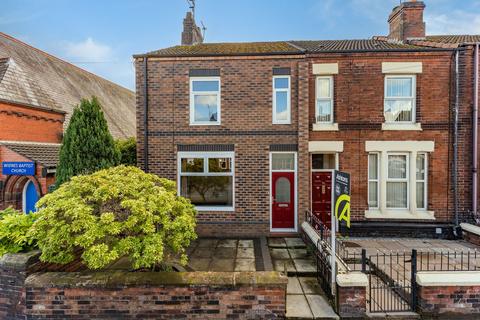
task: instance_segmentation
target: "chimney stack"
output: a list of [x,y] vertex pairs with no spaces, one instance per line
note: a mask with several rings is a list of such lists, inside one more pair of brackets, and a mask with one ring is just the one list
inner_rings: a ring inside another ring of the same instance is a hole
[[181,37],[181,44],[184,45],[192,45],[196,44],[203,43],[203,38],[202,33],[199,27],[196,25],[194,17],[192,12],[187,12],[186,16],[183,21],[183,31]]
[[411,0],[402,3],[393,9],[388,20],[390,26],[389,39],[398,41],[402,41],[418,39],[424,39],[426,35],[426,27],[423,18],[423,14],[425,7],[424,1]]

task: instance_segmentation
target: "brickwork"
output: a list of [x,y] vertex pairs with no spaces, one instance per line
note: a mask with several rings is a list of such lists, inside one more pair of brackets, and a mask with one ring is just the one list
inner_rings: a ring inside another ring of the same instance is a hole
[[436,287],[419,287],[418,295],[419,299],[418,310],[425,317],[436,317],[455,319],[459,318],[466,319],[478,319],[478,315],[480,314],[480,287],[476,286],[438,286]]
[[2,129],[0,132],[0,141],[4,140],[13,141],[24,141],[43,142],[60,143],[62,138],[64,115],[63,113],[32,108],[19,105],[11,104],[0,102],[0,123],[2,123]]
[[337,312],[342,319],[349,318],[354,318],[363,319],[366,314],[366,287],[343,287],[337,286]]
[[423,13],[425,5],[422,1],[414,2],[407,1],[394,8],[389,18],[390,29],[389,38],[402,41],[409,39],[424,39],[426,34],[425,28],[425,24],[423,20]]
[[[176,61],[148,59],[149,145],[149,171],[174,180],[177,180],[177,144],[233,144],[235,151],[235,212],[198,212],[198,233],[210,236],[235,235],[253,235],[268,234],[270,226],[269,147],[273,144],[299,144],[298,103],[306,100],[306,87],[302,92],[302,97],[298,92],[298,76],[301,71],[306,79],[306,66],[299,70],[298,59],[293,58],[277,58],[245,57],[240,59],[216,58],[205,60],[181,59]],[[189,126],[189,69],[220,69],[221,89],[221,126]],[[272,78],[273,68],[291,68],[291,97],[292,125],[272,125]],[[145,167],[143,156],[144,138],[143,111],[143,61],[137,60],[137,132],[138,142],[137,153],[139,165]],[[305,204],[305,189],[300,190],[298,197]],[[300,147],[305,149],[306,139]],[[306,133],[306,120],[303,129]]]
[[463,230],[462,233],[463,238],[464,240],[473,244],[477,246],[480,246],[480,235]]
[[135,274],[116,271],[114,272],[59,273],[34,274],[26,280],[26,314],[28,319],[50,319],[54,317],[65,319],[179,319],[248,319],[252,318],[271,319],[284,318],[286,307],[286,277],[274,272],[216,273],[197,272],[191,273],[156,273],[144,272]]

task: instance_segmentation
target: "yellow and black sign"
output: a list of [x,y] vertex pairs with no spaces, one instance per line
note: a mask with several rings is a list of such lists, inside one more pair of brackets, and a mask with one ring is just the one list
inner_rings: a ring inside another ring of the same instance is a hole
[[334,212],[336,219],[340,222],[345,221],[348,228],[350,228],[350,174],[342,172],[335,170],[334,177]]

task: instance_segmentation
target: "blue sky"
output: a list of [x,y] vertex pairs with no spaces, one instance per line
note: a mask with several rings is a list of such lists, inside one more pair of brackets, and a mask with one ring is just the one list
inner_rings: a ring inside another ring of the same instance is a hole
[[[179,44],[183,18],[188,8],[187,0],[2,0],[2,9],[0,13],[0,30],[37,47],[129,88],[134,89],[134,73],[131,55]],[[374,35],[383,35],[387,33],[387,17],[393,7],[398,4],[398,0],[213,0],[197,0],[196,18],[205,22],[207,42],[327,39],[368,38]],[[428,34],[460,33],[480,34],[480,0],[424,0],[427,6],[425,14]]]

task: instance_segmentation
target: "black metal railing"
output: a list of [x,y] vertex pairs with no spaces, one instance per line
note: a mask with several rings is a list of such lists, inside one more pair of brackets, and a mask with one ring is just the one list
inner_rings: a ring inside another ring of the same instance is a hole
[[445,251],[418,251],[418,261],[417,263],[418,271],[476,271],[480,270],[480,255],[477,250],[461,251]]

